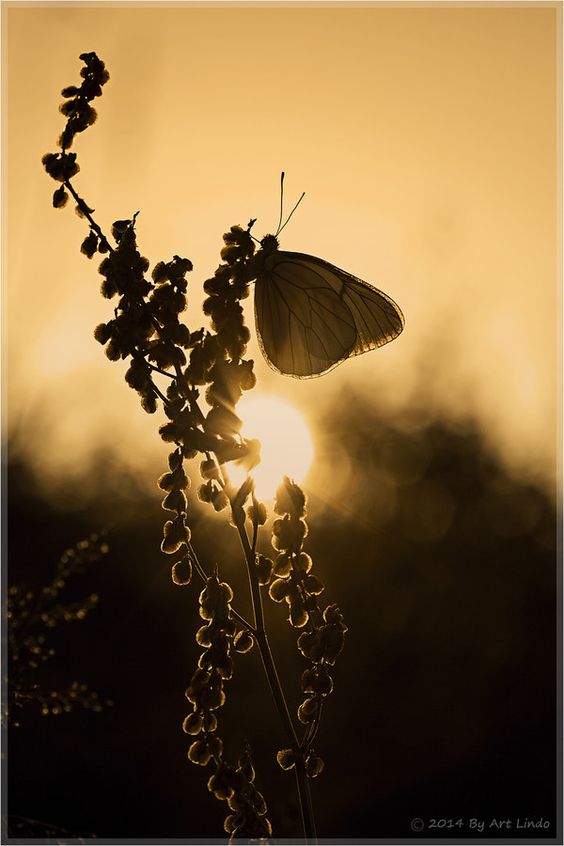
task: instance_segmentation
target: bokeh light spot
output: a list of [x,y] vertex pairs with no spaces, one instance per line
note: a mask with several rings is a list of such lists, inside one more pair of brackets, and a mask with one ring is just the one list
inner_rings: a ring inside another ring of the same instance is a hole
[[[251,472],[255,480],[257,497],[263,500],[272,500],[277,487],[285,474],[300,484],[305,479],[312,462],[314,451],[311,436],[304,417],[296,408],[286,401],[274,395],[251,396],[246,394],[238,404],[237,412],[243,421],[242,434],[248,438],[257,438],[261,443],[261,463]],[[232,473],[232,481],[237,481]]]

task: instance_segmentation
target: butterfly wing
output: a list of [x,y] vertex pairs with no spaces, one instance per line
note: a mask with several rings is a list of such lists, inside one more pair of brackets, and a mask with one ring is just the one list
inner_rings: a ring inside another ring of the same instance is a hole
[[302,378],[317,376],[327,372],[347,358],[379,347],[397,337],[403,329],[404,319],[400,309],[387,295],[365,282],[319,258],[299,253],[276,251],[265,263],[267,268],[257,278],[255,294],[255,313],[258,338],[265,358],[277,372]]
[[307,258],[316,263],[320,272],[348,306],[355,324],[357,335],[356,343],[348,356],[360,354],[377,348],[396,338],[402,331],[405,324],[404,317],[398,305],[387,295],[373,286],[347,272],[340,269],[323,260],[303,255]]
[[283,374],[303,378],[321,375],[349,356],[356,342],[357,333],[353,317],[349,308],[311,261],[303,261],[311,257],[277,251],[266,261],[267,267],[258,275],[255,288],[255,314],[258,338],[263,354],[274,369]]

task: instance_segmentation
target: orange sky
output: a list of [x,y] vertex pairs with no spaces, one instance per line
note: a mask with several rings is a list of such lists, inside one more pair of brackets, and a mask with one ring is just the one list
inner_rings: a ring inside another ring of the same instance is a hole
[[78,253],[86,228],[71,211],[51,208],[52,183],[42,170],[40,156],[53,149],[64,122],[57,110],[60,89],[79,80],[79,53],[93,49],[106,63],[112,77],[96,105],[100,119],[75,144],[82,169],[75,182],[103,227],[140,209],[138,232],[143,252],[153,263],[179,252],[194,261],[189,326],[199,327],[200,284],[216,268],[223,230],[256,216],[258,235],[277,226],[279,173],[285,169],[288,206],[305,190],[307,196],[284,233],[282,248],[318,255],[383,289],[399,303],[407,319],[404,335],[384,348],[349,361],[322,379],[300,382],[271,373],[252,344],[260,388],[292,400],[314,427],[322,426],[322,413],[349,383],[371,396],[378,410],[403,411],[416,402],[432,414],[477,419],[490,443],[518,471],[547,481],[554,477],[559,340],[557,165],[560,157],[557,130],[557,4],[457,6],[199,6],[28,6],[4,3],[6,237],[7,261],[4,279],[8,413],[17,449],[25,449],[36,467],[57,476],[81,473],[94,445],[113,445],[127,462],[143,466],[150,455],[165,455],[153,419],[141,412],[136,395],[123,384],[123,366],[109,363],[92,337],[93,326],[109,317],[112,306],[100,297],[96,266]]

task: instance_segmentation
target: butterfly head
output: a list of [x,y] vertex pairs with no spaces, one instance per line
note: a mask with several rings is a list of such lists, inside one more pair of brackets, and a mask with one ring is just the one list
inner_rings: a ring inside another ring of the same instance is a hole
[[273,254],[279,247],[279,243],[276,237],[273,235],[267,234],[260,242],[261,248],[265,257],[265,258]]

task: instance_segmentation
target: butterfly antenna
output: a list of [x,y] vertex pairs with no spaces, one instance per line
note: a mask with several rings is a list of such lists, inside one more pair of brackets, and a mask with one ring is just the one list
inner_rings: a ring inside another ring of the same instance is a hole
[[301,202],[305,196],[305,192],[303,192],[299,199],[288,216],[286,220],[282,226],[277,230],[276,235],[277,237],[281,233],[288,223]]
[[283,205],[284,183],[285,173],[281,171],[280,188],[280,213],[275,238],[281,230],[283,211]]

